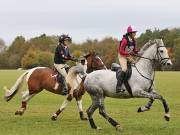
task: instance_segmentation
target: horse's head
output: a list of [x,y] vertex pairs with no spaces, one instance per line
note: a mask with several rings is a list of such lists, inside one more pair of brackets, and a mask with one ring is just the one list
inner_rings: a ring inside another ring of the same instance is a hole
[[171,59],[170,58],[168,54],[168,52],[164,44],[162,39],[155,39],[154,42],[156,45],[157,49],[155,58],[161,65],[165,65],[169,66],[172,65]]
[[95,70],[107,69],[106,68],[106,67],[102,60],[101,59],[98,55],[97,53],[93,52],[90,53],[84,56],[87,61],[87,73],[89,73]]
[[75,74],[79,74],[83,76],[86,74],[84,70],[84,69],[83,65],[79,64],[75,66],[71,69],[71,72],[74,72]]

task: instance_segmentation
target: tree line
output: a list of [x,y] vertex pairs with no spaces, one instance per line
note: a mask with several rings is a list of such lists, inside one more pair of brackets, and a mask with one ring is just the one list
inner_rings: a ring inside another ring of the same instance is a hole
[[[42,35],[29,39],[31,40],[27,40],[22,36],[17,36],[9,47],[4,47],[7,48],[0,52],[0,69],[13,69],[22,68],[27,69],[32,68],[38,66],[44,66],[51,67],[53,66],[53,62],[54,52],[56,47],[58,43],[58,36],[47,36],[46,34],[42,34]],[[72,55],[76,57],[81,57],[79,56],[84,55],[91,51],[97,52],[101,58],[108,68],[110,68],[112,62],[117,62],[117,51],[119,44],[120,40],[119,42],[116,38],[110,37],[106,37],[100,41],[96,39],[89,39],[84,42],[80,44],[72,43],[70,45],[70,50]],[[161,30],[157,29],[153,30],[148,29],[137,38],[137,43],[139,48],[140,48],[147,42],[152,39],[161,38],[162,38],[166,47],[168,48],[169,54],[173,62],[173,66],[170,70],[180,70],[180,28],[176,28],[172,29],[165,29]],[[73,62],[69,62],[70,65],[74,64]],[[2,39],[0,40],[2,43],[4,44],[3,40]]]

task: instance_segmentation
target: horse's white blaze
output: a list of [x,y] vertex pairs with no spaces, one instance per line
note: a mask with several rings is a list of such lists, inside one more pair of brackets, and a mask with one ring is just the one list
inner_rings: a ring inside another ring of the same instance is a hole
[[27,83],[31,75],[36,69],[45,68],[47,67],[36,67],[31,69],[30,69],[26,77],[26,81]]
[[[96,57],[101,61],[102,64],[105,64],[103,62],[99,56]],[[108,68],[104,65],[104,68],[106,69]]]

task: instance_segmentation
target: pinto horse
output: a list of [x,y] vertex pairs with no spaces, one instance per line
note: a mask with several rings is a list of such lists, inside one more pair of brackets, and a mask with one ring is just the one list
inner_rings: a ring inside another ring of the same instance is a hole
[[[58,83],[56,78],[57,74],[58,73],[54,70],[47,67],[38,67],[28,70],[20,76],[10,90],[6,88],[5,87],[6,93],[4,98],[6,101],[10,101],[15,95],[21,87],[24,81],[26,80],[28,86],[28,90],[25,91],[22,96],[22,104],[20,108],[15,112],[15,115],[23,115],[23,114],[25,111],[26,110],[28,101],[34,96],[39,93],[44,89],[48,91],[59,95],[63,95],[64,94],[62,91],[62,85]],[[104,69],[105,67],[104,63],[102,61],[96,53],[92,52],[85,56],[84,55],[85,60],[80,61],[84,68],[87,68],[88,73],[94,71],[92,70],[97,70]],[[85,90],[81,89],[80,91],[74,90],[73,96],[69,94],[67,97],[67,101],[71,101],[73,97],[76,99],[78,107],[80,111],[80,117],[83,121],[84,118],[81,101],[82,97],[82,96],[85,92]],[[68,80],[66,79],[68,86],[68,94],[73,86],[72,87],[73,84],[71,83],[73,78],[74,79],[76,79],[76,77],[72,78],[71,72],[71,69],[70,69],[67,77],[71,78],[71,81]],[[62,110],[62,109],[60,109],[60,113]],[[62,108],[64,109],[65,107]]]
[[[70,94],[68,95],[59,109],[53,114],[51,118],[52,120],[56,120],[60,113],[66,108],[68,104],[72,101],[73,97],[75,97],[79,111],[81,121],[82,120],[86,120],[88,119],[84,117],[84,115],[82,105],[82,96],[84,95],[85,91],[83,83],[84,78],[76,78],[78,79],[73,79],[73,81],[71,82],[73,86],[73,90],[74,90],[73,96]],[[90,73],[95,70],[98,70],[107,69],[105,65],[99,56],[95,52],[91,52],[93,53],[90,53],[85,56],[84,56],[86,60],[87,61],[82,61],[83,64],[87,66],[88,67],[84,67],[88,69],[86,69],[86,73]]]

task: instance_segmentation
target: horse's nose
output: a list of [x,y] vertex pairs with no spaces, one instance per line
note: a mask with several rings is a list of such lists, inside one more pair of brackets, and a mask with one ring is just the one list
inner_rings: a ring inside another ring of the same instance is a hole
[[169,66],[173,65],[171,61],[172,60],[168,60],[166,64],[168,66]]

